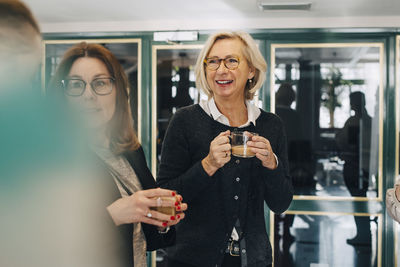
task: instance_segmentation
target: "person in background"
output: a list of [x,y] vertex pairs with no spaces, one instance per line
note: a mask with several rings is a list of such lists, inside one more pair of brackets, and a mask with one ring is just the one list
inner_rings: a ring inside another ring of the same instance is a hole
[[[294,192],[296,194],[301,194],[304,185],[303,180],[305,167],[308,163],[302,160],[307,158],[307,155],[304,155],[305,150],[299,147],[304,144],[304,132],[300,117],[296,110],[291,108],[292,103],[296,101],[296,93],[290,83],[285,82],[280,85],[275,95],[276,107],[275,112],[281,119],[284,125],[287,138],[289,167],[289,171],[292,181]],[[294,242],[295,237],[291,235],[290,230],[293,224],[295,216],[290,214],[275,214],[274,218],[275,230],[275,236],[274,241],[275,245],[274,256],[274,261],[277,266],[285,266],[289,264],[293,261],[289,252],[290,245]],[[279,245],[282,239],[282,250]],[[280,232],[281,225],[284,227]]]
[[[122,67],[114,55],[104,47],[98,44],[90,44],[83,42],[70,48],[64,55],[50,84],[50,89],[62,94],[68,106],[75,110],[88,130],[89,145],[104,165],[104,169],[110,176],[110,190],[118,191],[116,198],[106,209],[117,226],[123,225],[131,227],[124,234],[130,241],[127,246],[132,253],[134,266],[146,266],[146,250],[152,250],[172,244],[175,237],[174,230],[169,231],[169,227],[178,223],[185,215],[182,211],[186,210],[187,204],[181,203],[182,197],[173,191],[164,189],[155,189],[156,185],[153,177],[147,166],[143,150],[137,138],[133,128],[133,121],[128,100],[129,96],[129,91],[127,78]],[[179,212],[175,216],[166,215],[150,208],[161,207],[171,207]],[[161,197],[174,197],[169,200]]]
[[[358,91],[350,93],[350,107],[355,113],[346,120],[344,127],[340,129],[336,135],[336,140],[338,147],[341,152],[340,157],[345,161],[343,169],[343,175],[346,186],[353,197],[366,197],[369,183],[369,169],[370,155],[371,133],[372,120],[365,107],[366,103],[364,93]],[[351,239],[347,239],[347,243],[354,246],[365,245],[369,246],[371,243],[371,230],[369,217],[363,216],[353,216],[356,224],[357,232],[355,237]]]
[[[197,87],[202,89],[208,95],[209,99],[198,104],[185,107],[177,111],[171,120],[164,139],[157,182],[161,187],[179,191],[190,206],[184,221],[177,226],[176,244],[167,249],[169,266],[196,266],[200,267],[215,266],[270,266],[272,262],[272,251],[265,228],[264,203],[274,212],[281,213],[289,207],[293,193],[288,167],[286,137],[282,122],[276,115],[263,111],[251,103],[255,93],[262,85],[265,79],[266,64],[255,42],[249,34],[242,32],[219,32],[209,37],[198,57],[195,70]],[[229,135],[238,130],[259,133],[246,143],[256,157],[250,158],[232,156]]]

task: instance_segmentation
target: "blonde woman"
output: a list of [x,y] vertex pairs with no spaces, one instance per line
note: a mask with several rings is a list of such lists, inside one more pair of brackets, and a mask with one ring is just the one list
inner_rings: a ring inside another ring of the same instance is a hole
[[[168,250],[169,266],[196,266],[200,267],[217,266],[270,266],[272,262],[272,249],[265,229],[264,210],[264,202],[273,212],[280,213],[286,210],[291,202],[293,193],[288,167],[286,138],[282,122],[276,115],[263,111],[251,103],[255,93],[264,83],[266,72],[266,63],[251,36],[243,32],[220,32],[209,37],[197,60],[196,69],[196,83],[208,96],[208,100],[177,111],[171,121],[164,140],[158,178],[159,186],[179,191],[191,208],[187,211],[185,220],[177,226],[176,244]],[[231,153],[230,134],[238,130],[258,133],[247,144],[256,156],[251,158],[234,157]]]

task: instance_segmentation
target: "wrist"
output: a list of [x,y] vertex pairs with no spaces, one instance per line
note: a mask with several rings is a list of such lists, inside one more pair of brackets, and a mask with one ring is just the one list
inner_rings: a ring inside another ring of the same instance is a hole
[[202,160],[201,163],[203,167],[203,168],[208,175],[211,176],[219,169],[217,168],[210,163],[209,160],[208,156]]
[[118,226],[122,224],[122,223],[118,218],[118,216],[116,216],[117,211],[116,210],[117,207],[113,204],[116,202],[113,203],[106,208],[115,225]]
[[272,157],[271,163],[263,165],[265,167],[271,170],[275,170],[278,166],[279,163],[278,162],[277,155],[276,157],[275,153],[272,153],[272,156],[269,157]]

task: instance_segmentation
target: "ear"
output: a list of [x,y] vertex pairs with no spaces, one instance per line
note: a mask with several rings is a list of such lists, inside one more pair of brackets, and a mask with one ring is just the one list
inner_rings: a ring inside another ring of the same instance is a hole
[[253,79],[255,75],[255,73],[256,71],[254,67],[250,67],[250,69],[248,75],[248,79]]

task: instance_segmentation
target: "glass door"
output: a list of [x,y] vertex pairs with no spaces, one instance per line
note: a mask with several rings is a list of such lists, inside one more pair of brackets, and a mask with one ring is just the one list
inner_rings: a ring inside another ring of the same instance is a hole
[[287,134],[290,171],[295,191],[294,199],[289,211],[281,215],[271,215],[271,239],[273,239],[275,267],[307,266],[380,267],[382,260],[382,218],[383,184],[382,161],[383,135],[383,116],[384,44],[378,43],[335,43],[271,44],[271,110],[281,117],[286,129]]

